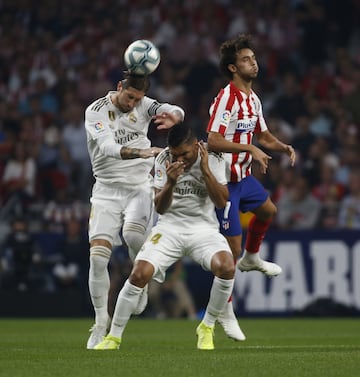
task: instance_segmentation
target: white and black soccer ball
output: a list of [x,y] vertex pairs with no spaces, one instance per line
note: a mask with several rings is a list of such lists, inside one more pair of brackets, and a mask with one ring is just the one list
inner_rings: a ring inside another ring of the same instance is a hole
[[160,53],[158,49],[151,41],[147,40],[136,40],[128,46],[124,54],[124,61],[127,68],[131,73],[141,75],[148,75],[155,71],[158,66],[160,62]]

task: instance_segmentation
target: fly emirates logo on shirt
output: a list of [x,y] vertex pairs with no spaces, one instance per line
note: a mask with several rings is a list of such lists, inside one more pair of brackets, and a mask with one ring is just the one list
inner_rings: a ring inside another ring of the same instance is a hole
[[185,180],[181,182],[175,187],[174,192],[182,196],[194,195],[200,197],[204,198],[208,195],[207,190],[203,186],[199,186],[196,182],[189,180]]
[[128,131],[124,129],[119,129],[121,130],[116,130],[114,133],[114,138],[116,143],[119,144],[124,145],[134,140],[139,138],[139,133],[137,132],[128,132]]
[[240,120],[237,122],[236,131],[237,132],[242,132],[240,133],[247,132],[253,132],[256,126],[257,120],[255,119],[250,119],[246,120]]

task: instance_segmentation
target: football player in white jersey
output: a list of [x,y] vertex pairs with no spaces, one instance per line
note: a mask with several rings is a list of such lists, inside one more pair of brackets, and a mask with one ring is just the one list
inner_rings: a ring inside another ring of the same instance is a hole
[[226,239],[219,231],[219,226],[214,209],[224,207],[228,198],[227,182],[225,176],[225,164],[222,156],[214,152],[208,153],[205,145],[198,141],[192,129],[185,124],[177,124],[169,131],[167,148],[159,154],[155,162],[154,184],[155,188],[155,207],[159,215],[158,221],[136,258],[131,274],[119,294],[109,334],[95,349],[102,350],[119,348],[124,329],[137,306],[142,291],[151,278],[163,283],[168,268],[182,257],[188,256],[215,275],[206,312],[196,331],[198,337],[197,348],[204,350],[214,350],[213,332],[216,319],[223,310],[232,291],[235,268],[231,251]]
[[[259,70],[250,35],[241,35],[236,38],[223,43],[220,49],[220,68],[223,74],[229,79],[229,83],[225,88],[221,89],[210,108],[210,118],[207,130],[209,149],[219,152],[225,152],[226,166],[226,173],[229,191],[229,200],[225,209],[216,209],[221,231],[226,237],[232,250],[235,262],[241,256],[242,234],[239,212],[252,212],[254,215],[250,221],[248,228],[244,254],[237,263],[237,267],[242,271],[258,270],[269,276],[275,276],[281,273],[281,268],[277,264],[262,260],[259,256],[260,245],[276,212],[276,208],[263,186],[251,174],[251,165],[253,158],[260,163],[262,173],[266,173],[269,161],[271,157],[252,143],[253,136],[257,136],[258,143],[269,150],[286,153],[290,158],[290,164],[294,166],[296,155],[292,146],[283,143],[274,136],[268,129],[262,113],[262,106],[259,98],[252,89],[252,82],[257,76]],[[220,322],[229,336],[235,338],[240,334],[230,301],[226,311],[220,318]]]
[[[167,129],[185,118],[183,108],[171,104],[161,103],[145,95],[150,85],[148,77],[134,75],[127,73],[124,79],[118,83],[117,90],[109,92],[105,97],[98,99],[88,106],[85,112],[85,120],[88,148],[95,180],[91,198],[91,212],[89,220],[90,259],[89,280],[89,290],[95,313],[95,325],[90,329],[91,334],[87,343],[87,348],[91,349],[103,339],[109,322],[108,307],[109,276],[107,268],[113,246],[121,244],[120,231],[128,247],[130,259],[134,260],[152,226],[153,198],[152,177],[150,173],[153,167],[154,159],[163,148],[152,147],[147,135],[152,118],[158,129]],[[145,308],[147,300],[147,291],[145,290],[138,308],[138,314]]]

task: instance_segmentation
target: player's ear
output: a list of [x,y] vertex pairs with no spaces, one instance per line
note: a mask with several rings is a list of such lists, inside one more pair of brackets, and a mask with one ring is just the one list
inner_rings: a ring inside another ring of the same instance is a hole
[[234,64],[230,64],[229,63],[228,68],[231,73],[235,73],[236,71],[236,66]]
[[122,88],[122,81],[119,81],[117,85],[117,89],[119,92]]

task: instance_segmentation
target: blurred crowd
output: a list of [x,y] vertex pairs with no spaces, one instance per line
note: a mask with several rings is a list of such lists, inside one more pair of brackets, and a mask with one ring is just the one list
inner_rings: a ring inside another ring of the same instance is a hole
[[[327,230],[346,229],[360,229],[360,13],[360,3],[355,0],[156,0],[72,0],[71,5],[63,1],[0,0],[0,234],[0,284],[14,284],[21,288],[30,284],[19,279],[15,266],[19,254],[24,266],[30,266],[35,286],[39,279],[38,267],[47,270],[46,283],[49,290],[84,283],[70,277],[86,275],[88,248],[86,242],[86,232],[90,194],[93,181],[87,150],[83,111],[89,103],[116,88],[116,83],[124,77],[123,51],[134,39],[150,39],[161,49],[161,65],[151,76],[150,96],[159,100],[181,105],[186,110],[186,121],[191,123],[200,138],[205,140],[209,106],[220,87],[226,84],[218,69],[218,48],[224,40],[244,32],[253,34],[260,71],[254,89],[263,102],[263,111],[269,127],[276,136],[295,147],[299,159],[294,169],[279,156],[273,155],[268,173],[262,176],[254,167],[254,173],[264,184],[279,209],[272,228],[294,230],[318,228]],[[46,256],[46,231],[59,236],[59,254]],[[166,145],[166,132],[156,132],[152,127],[150,134],[153,144],[162,147]],[[28,246],[15,250],[18,242],[27,242]]]

